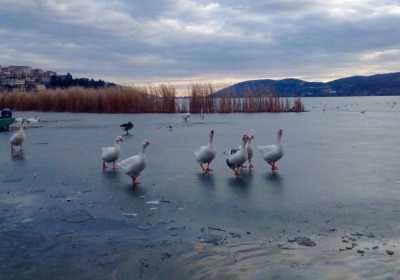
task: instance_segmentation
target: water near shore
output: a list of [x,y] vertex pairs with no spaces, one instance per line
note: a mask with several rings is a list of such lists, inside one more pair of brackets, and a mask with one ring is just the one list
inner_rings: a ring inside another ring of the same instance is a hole
[[[400,97],[362,97],[358,98],[303,98],[308,113],[256,114],[207,114],[204,120],[194,114],[187,125],[179,115],[159,114],[136,115],[76,114],[23,112],[21,116],[40,116],[44,127],[28,129],[24,154],[11,158],[8,145],[9,133],[0,133],[0,279],[338,279],[397,279],[400,275],[399,215],[400,211],[400,129]],[[236,179],[225,165],[223,151],[239,144],[243,132],[255,133],[255,146],[274,143],[279,127],[284,131],[283,142],[286,155],[279,164],[280,172],[272,176],[257,152],[255,156],[255,170]],[[101,172],[100,147],[112,144],[116,135],[122,134],[118,125],[129,120],[135,123],[133,135],[126,137],[122,149],[122,158],[137,153],[144,138],[152,142],[148,150],[148,168],[144,171],[139,188],[132,189],[130,178],[121,173]],[[209,129],[215,129],[215,142],[218,152],[211,176],[201,175],[193,155],[193,150],[206,143]]]

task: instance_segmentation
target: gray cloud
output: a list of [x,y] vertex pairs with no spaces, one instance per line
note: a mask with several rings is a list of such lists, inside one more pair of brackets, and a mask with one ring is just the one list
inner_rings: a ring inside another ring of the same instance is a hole
[[150,82],[213,81],[225,83],[251,78],[297,77],[313,80],[325,80],[353,74],[369,74],[379,72],[398,71],[400,60],[399,26],[400,22],[400,4],[396,1],[348,0],[344,1],[304,0],[294,1],[287,0],[255,1],[215,0],[156,0],[152,1],[106,0],[57,0],[0,0],[0,37],[0,64],[24,64],[76,74],[107,79],[128,84]]

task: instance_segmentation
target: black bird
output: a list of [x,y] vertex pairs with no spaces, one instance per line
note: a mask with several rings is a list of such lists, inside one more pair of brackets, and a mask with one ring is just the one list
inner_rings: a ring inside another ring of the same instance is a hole
[[125,130],[126,135],[130,134],[129,133],[129,130],[132,130],[134,126],[134,124],[133,123],[129,121],[129,122],[122,124],[119,126],[121,127],[124,132]]

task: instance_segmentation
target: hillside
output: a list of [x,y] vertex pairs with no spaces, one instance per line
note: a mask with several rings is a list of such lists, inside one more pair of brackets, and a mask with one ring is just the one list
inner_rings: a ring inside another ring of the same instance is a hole
[[266,95],[272,93],[285,97],[327,96],[373,96],[396,95],[400,95],[400,73],[391,73],[387,74],[380,74],[369,76],[356,76],[344,78],[325,83],[321,82],[312,82],[296,79],[290,79],[274,80],[268,79],[247,81],[235,84],[216,92],[215,96],[219,97],[226,96],[230,96],[241,97],[245,96],[246,92],[250,92],[255,95]]
[[60,75],[53,71],[39,69],[35,69],[29,66],[22,66],[14,65],[3,67],[0,64],[0,91],[39,91],[48,88],[54,89],[61,88],[65,89],[72,87],[95,88],[103,88],[115,86],[115,84],[103,81],[104,80],[97,80],[86,78],[74,78],[69,72],[65,75]]

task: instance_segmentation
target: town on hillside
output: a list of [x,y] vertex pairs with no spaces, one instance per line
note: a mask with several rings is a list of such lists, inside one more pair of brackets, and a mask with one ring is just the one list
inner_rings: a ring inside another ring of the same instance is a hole
[[50,82],[52,76],[56,76],[58,74],[53,71],[46,71],[39,69],[34,69],[28,66],[13,66],[2,67],[0,64],[0,90],[5,91],[38,91],[46,88],[46,87]]
[[0,64],[0,92],[8,91],[7,92],[13,91],[26,92],[36,92],[50,88],[64,88],[73,87],[96,88],[115,86],[115,84],[106,82],[101,80],[96,80],[85,78],[80,78],[74,79],[70,73],[61,76],[54,71],[48,71],[27,66],[18,66],[14,65],[3,67]]

